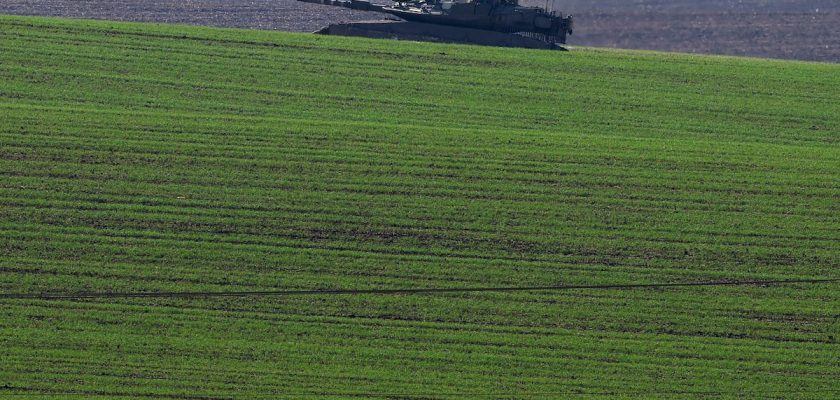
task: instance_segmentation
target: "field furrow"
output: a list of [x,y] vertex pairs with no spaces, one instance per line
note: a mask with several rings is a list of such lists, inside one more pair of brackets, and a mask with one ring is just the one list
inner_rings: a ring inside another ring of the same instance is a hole
[[[382,41],[238,30],[0,16],[0,293],[277,291],[323,289],[469,288],[838,278],[840,269],[840,71],[837,65],[591,49],[555,52]],[[329,295],[197,298],[0,299],[0,397],[220,399],[301,398],[830,398],[840,394],[840,283],[384,295]]]

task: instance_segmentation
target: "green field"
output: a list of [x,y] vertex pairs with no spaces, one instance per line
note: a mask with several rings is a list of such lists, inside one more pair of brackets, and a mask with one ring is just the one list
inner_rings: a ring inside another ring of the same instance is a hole
[[[836,278],[840,275],[840,65],[589,49],[559,52],[443,45],[178,26],[0,17],[0,293],[41,293],[477,287]],[[840,395],[840,283],[787,285],[480,293],[172,299],[0,300],[0,398],[434,398],[831,398]]]

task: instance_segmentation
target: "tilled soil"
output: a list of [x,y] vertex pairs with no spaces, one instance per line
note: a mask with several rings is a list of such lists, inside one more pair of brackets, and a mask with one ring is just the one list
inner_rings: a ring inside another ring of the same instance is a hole
[[[668,0],[554,0],[554,7],[575,16],[575,33],[569,40],[569,45],[627,48],[836,62],[840,62],[840,1],[832,0]],[[381,19],[386,16],[287,0],[4,0],[0,4],[0,14],[42,15],[115,20],[159,22],[306,32],[313,31],[331,23]],[[535,5],[546,5],[545,0],[522,0]]]
[[86,1],[68,0],[1,0],[0,5],[0,13],[23,15],[64,16],[62,17],[131,21],[175,23],[224,27],[248,28],[304,32],[313,31],[331,23],[379,19],[377,14],[362,12],[336,7],[331,7],[289,0],[90,0]]
[[576,18],[577,29],[572,43],[589,46],[644,49],[713,54],[720,54],[819,61],[840,62],[840,1],[832,0],[656,0],[568,0],[567,4]]

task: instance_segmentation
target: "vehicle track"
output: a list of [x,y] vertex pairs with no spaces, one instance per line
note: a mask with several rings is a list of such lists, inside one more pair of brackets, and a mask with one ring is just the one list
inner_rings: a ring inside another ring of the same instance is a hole
[[0,299],[38,299],[49,300],[72,299],[115,298],[200,298],[223,297],[260,297],[351,295],[395,295],[418,294],[472,293],[481,292],[527,292],[573,290],[643,289],[712,286],[760,286],[806,284],[820,284],[840,282],[838,278],[832,279],[802,279],[784,280],[714,281],[692,282],[658,283],[615,284],[605,285],[568,285],[517,287],[482,287],[382,289],[290,290],[267,291],[189,292],[90,292],[68,293],[0,293]]

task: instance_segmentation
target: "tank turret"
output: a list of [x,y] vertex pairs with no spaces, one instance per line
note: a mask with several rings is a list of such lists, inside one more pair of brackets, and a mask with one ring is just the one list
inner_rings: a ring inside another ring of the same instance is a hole
[[[365,0],[298,0],[304,2],[349,8],[354,10],[371,11],[393,15],[407,22],[402,24],[360,23],[332,25],[319,33],[340,34],[356,36],[405,38],[410,39],[434,38],[440,41],[448,41],[520,47],[558,47],[566,42],[566,36],[572,34],[573,24],[572,17],[538,7],[527,7],[519,5],[518,0],[422,0],[400,1],[390,4],[375,4]],[[517,38],[528,39],[541,42],[544,46],[528,43]],[[499,34],[516,35],[516,38],[502,38]],[[365,30],[370,30],[369,34],[363,34]]]

